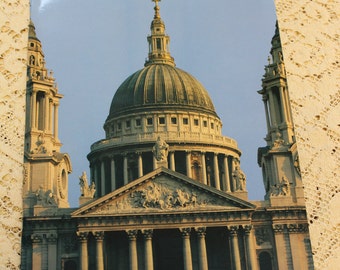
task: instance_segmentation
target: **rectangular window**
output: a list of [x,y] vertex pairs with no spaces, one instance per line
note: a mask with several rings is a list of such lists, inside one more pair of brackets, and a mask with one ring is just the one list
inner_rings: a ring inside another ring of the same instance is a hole
[[199,125],[199,120],[198,119],[194,119],[194,125],[197,126]]
[[165,123],[165,117],[159,117],[159,123],[160,125],[164,125]]
[[183,118],[183,125],[188,125],[188,118]]
[[214,129],[214,123],[211,123],[211,129]]
[[120,130],[121,130],[122,127],[121,122],[118,122],[117,125],[117,129]]
[[127,120],[126,123],[126,128],[130,128],[131,127],[131,123],[130,120]]
[[203,126],[206,127],[207,127],[207,121],[205,119],[203,122]]
[[177,125],[177,118],[175,117],[171,117],[171,122],[173,125]]
[[136,126],[139,127],[141,126],[141,119],[136,119]]
[[147,118],[147,125],[153,125],[153,118],[149,117],[151,118]]

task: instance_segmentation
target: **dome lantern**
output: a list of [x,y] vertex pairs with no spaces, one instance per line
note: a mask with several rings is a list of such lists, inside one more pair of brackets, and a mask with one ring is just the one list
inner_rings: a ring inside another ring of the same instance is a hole
[[160,16],[159,9],[160,9],[158,5],[159,0],[152,0],[156,3],[154,8],[155,12],[154,18],[151,24],[150,31],[151,29],[151,35],[147,37],[149,45],[149,49],[148,58],[145,63],[145,66],[156,63],[160,63],[175,66],[174,59],[170,54],[169,49],[170,38],[165,32],[165,25]]

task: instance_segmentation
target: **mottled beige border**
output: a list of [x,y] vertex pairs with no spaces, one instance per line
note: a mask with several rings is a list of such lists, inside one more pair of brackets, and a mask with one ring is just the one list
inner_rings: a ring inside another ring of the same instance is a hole
[[[303,177],[307,201],[307,208],[311,222],[310,226],[315,267],[317,269],[335,269],[340,265],[339,256],[340,219],[338,207],[340,202],[339,187],[339,105],[340,101],[339,72],[340,68],[339,49],[339,13],[340,6],[338,1],[326,0],[275,0],[282,41],[296,131]],[[23,176],[22,172],[25,92],[25,68],[27,36],[27,24],[29,16],[29,0],[1,0],[0,5],[0,166],[0,201],[1,205],[0,250],[1,269],[18,268],[19,261],[21,222],[21,188]]]
[[29,0],[1,0],[0,3],[0,169],[0,260],[0,269],[19,269],[20,262],[22,219],[22,195],[23,169],[23,154],[25,115],[26,62],[27,56],[28,23],[29,15]]
[[340,169],[340,112],[339,108],[340,98],[340,22],[339,18],[340,12],[340,2],[333,0],[277,0],[275,1],[288,79],[288,84],[298,146],[308,214],[310,222],[310,229],[315,269],[339,269],[340,261],[340,209],[339,179]]

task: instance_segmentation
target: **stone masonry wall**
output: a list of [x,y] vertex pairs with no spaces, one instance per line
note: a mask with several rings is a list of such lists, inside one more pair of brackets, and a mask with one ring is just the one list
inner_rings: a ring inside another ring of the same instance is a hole
[[0,3],[0,244],[0,269],[19,269],[20,261],[22,221],[22,195],[23,171],[24,127],[25,125],[25,100],[27,45],[28,34],[29,0],[1,0]]
[[339,269],[340,259],[340,180],[340,81],[340,2],[336,0],[275,0],[277,14],[287,73],[288,84],[294,121],[307,209],[309,220],[314,263],[315,269]]

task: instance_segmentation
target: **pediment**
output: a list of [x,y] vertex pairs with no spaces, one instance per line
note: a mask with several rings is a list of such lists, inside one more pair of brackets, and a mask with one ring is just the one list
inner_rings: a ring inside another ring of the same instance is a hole
[[86,205],[75,211],[71,216],[100,216],[129,214],[140,213],[138,214],[179,212],[195,211],[199,212],[220,210],[223,211],[231,211],[245,209],[253,209],[255,206],[248,202],[216,189],[202,184],[176,172],[164,168],[160,168]]

